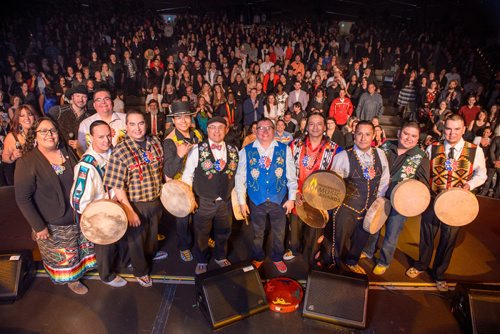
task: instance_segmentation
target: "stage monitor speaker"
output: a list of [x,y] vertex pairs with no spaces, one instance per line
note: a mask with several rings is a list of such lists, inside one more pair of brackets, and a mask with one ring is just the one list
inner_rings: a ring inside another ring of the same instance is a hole
[[500,323],[500,286],[496,285],[465,283],[459,283],[456,287],[453,298],[451,310],[457,319],[462,329],[467,333],[481,334],[492,333],[499,333]]
[[215,330],[219,328],[257,313],[265,310],[269,308],[263,286],[258,272],[249,262],[238,263],[227,267],[215,270],[196,276],[195,281],[196,286],[197,302],[200,309]]
[[305,317],[332,323],[342,326],[360,328],[362,329],[366,327],[366,319],[368,288],[368,281],[366,276],[345,276],[337,274],[318,271],[313,271],[309,274],[303,310],[303,316]]
[[35,277],[35,267],[33,261],[31,250],[26,250],[18,252],[0,252],[0,303],[11,303],[21,298],[28,288]]

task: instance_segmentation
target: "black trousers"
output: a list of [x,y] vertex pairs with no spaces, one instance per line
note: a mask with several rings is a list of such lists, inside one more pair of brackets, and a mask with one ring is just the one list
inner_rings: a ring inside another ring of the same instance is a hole
[[120,266],[120,250],[126,247],[127,239],[122,237],[120,240],[112,244],[106,245],[101,245],[95,244],[95,251],[98,268],[99,276],[102,281],[107,282],[114,280],[116,276],[115,269]]
[[337,264],[341,261],[349,265],[355,265],[358,261],[370,234],[363,229],[363,224],[364,214],[359,214],[350,209],[346,208],[345,206],[341,206],[338,210],[334,218],[335,222],[335,257]]
[[176,217],[176,224],[177,244],[179,251],[183,251],[191,249],[192,239],[192,235],[190,225],[190,221],[191,213],[187,216],[183,217]]
[[201,197],[200,196],[198,209],[194,215],[193,219],[194,241],[195,239],[193,251],[194,256],[199,263],[208,263],[210,258],[210,253],[208,243],[210,233],[213,228],[213,237],[215,241],[214,255],[216,260],[222,260],[227,258],[227,248],[228,242],[231,232],[232,217],[231,206],[231,202],[222,200],[216,201]]
[[427,270],[430,265],[434,248],[434,240],[439,230],[441,230],[440,238],[438,244],[434,261],[431,272],[434,279],[440,281],[445,280],[445,273],[450,263],[454,248],[460,231],[460,227],[455,227],[444,224],[436,217],[434,210],[434,202],[432,201],[427,210],[423,213],[420,230],[419,259],[414,265],[415,268],[422,271]]
[[141,225],[137,227],[129,227],[127,231],[127,238],[130,256],[135,276],[140,277],[148,274],[151,262],[158,248],[158,239],[157,241],[158,226],[162,213],[162,207],[159,199],[147,202],[131,202],[132,207],[139,217],[141,222]]
[[323,234],[323,228],[313,228],[304,223],[297,215],[291,213],[289,221],[290,222],[289,229],[289,243],[288,241],[289,248],[294,254],[302,252],[304,259],[311,265],[314,261],[314,257],[319,250],[319,246],[317,242],[318,238]]

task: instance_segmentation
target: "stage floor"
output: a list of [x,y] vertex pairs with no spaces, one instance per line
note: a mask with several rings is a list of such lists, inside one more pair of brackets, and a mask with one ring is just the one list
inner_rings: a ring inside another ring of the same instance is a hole
[[[98,281],[94,272],[88,275],[85,281],[91,291],[85,296],[76,296],[66,286],[54,286],[44,273],[40,273],[29,290],[23,298],[11,305],[0,305],[0,333],[145,333],[200,333],[211,332],[210,326],[196,306],[194,286],[194,276],[195,262],[185,263],[180,260],[176,246],[175,227],[170,216],[166,215],[159,229],[167,237],[161,244],[161,248],[169,253],[169,257],[165,260],[155,262],[153,269],[155,283],[151,289],[142,288],[126,273],[130,283],[122,289],[111,288]],[[438,293],[429,275],[425,274],[414,280],[409,279],[403,274],[418,255],[419,219],[410,219],[401,234],[394,261],[384,276],[376,276],[370,273],[374,261],[367,259],[360,260],[360,264],[369,272],[370,288],[368,300],[368,328],[363,331],[356,331],[301,317],[301,308],[292,314],[280,314],[267,311],[221,329],[220,333],[275,333],[279,331],[294,333],[398,333],[460,333],[460,329],[449,310],[452,292]],[[499,201],[479,196],[480,210],[478,218],[463,229],[448,272],[450,282],[464,281],[500,283],[500,218]],[[15,204],[12,188],[0,188],[0,230],[0,250],[32,249],[35,257],[40,258],[35,243],[31,240],[29,227],[20,214]],[[248,259],[251,236],[250,226],[235,221],[229,247],[229,259],[234,263]],[[307,266],[300,256],[288,263],[287,275],[304,283],[307,277]],[[260,272],[264,280],[280,275],[268,259]],[[218,266],[211,262],[208,269],[214,269]]]

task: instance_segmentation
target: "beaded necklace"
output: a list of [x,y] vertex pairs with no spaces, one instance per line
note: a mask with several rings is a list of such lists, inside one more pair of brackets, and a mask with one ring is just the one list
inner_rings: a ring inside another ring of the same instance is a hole
[[66,168],[64,165],[64,158],[61,151],[59,150],[60,157],[61,159],[61,163],[59,164],[55,164],[51,162],[51,166],[56,174],[57,175],[62,175],[66,169]]

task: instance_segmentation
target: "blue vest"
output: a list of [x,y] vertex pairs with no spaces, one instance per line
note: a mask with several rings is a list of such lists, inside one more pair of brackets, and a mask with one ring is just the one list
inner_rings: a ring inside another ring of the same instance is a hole
[[278,142],[278,146],[275,147],[272,159],[268,157],[260,157],[258,150],[251,145],[247,145],[245,148],[247,163],[247,190],[250,200],[257,205],[259,205],[267,201],[278,204],[282,203],[288,191],[286,173],[286,153],[287,145]]

